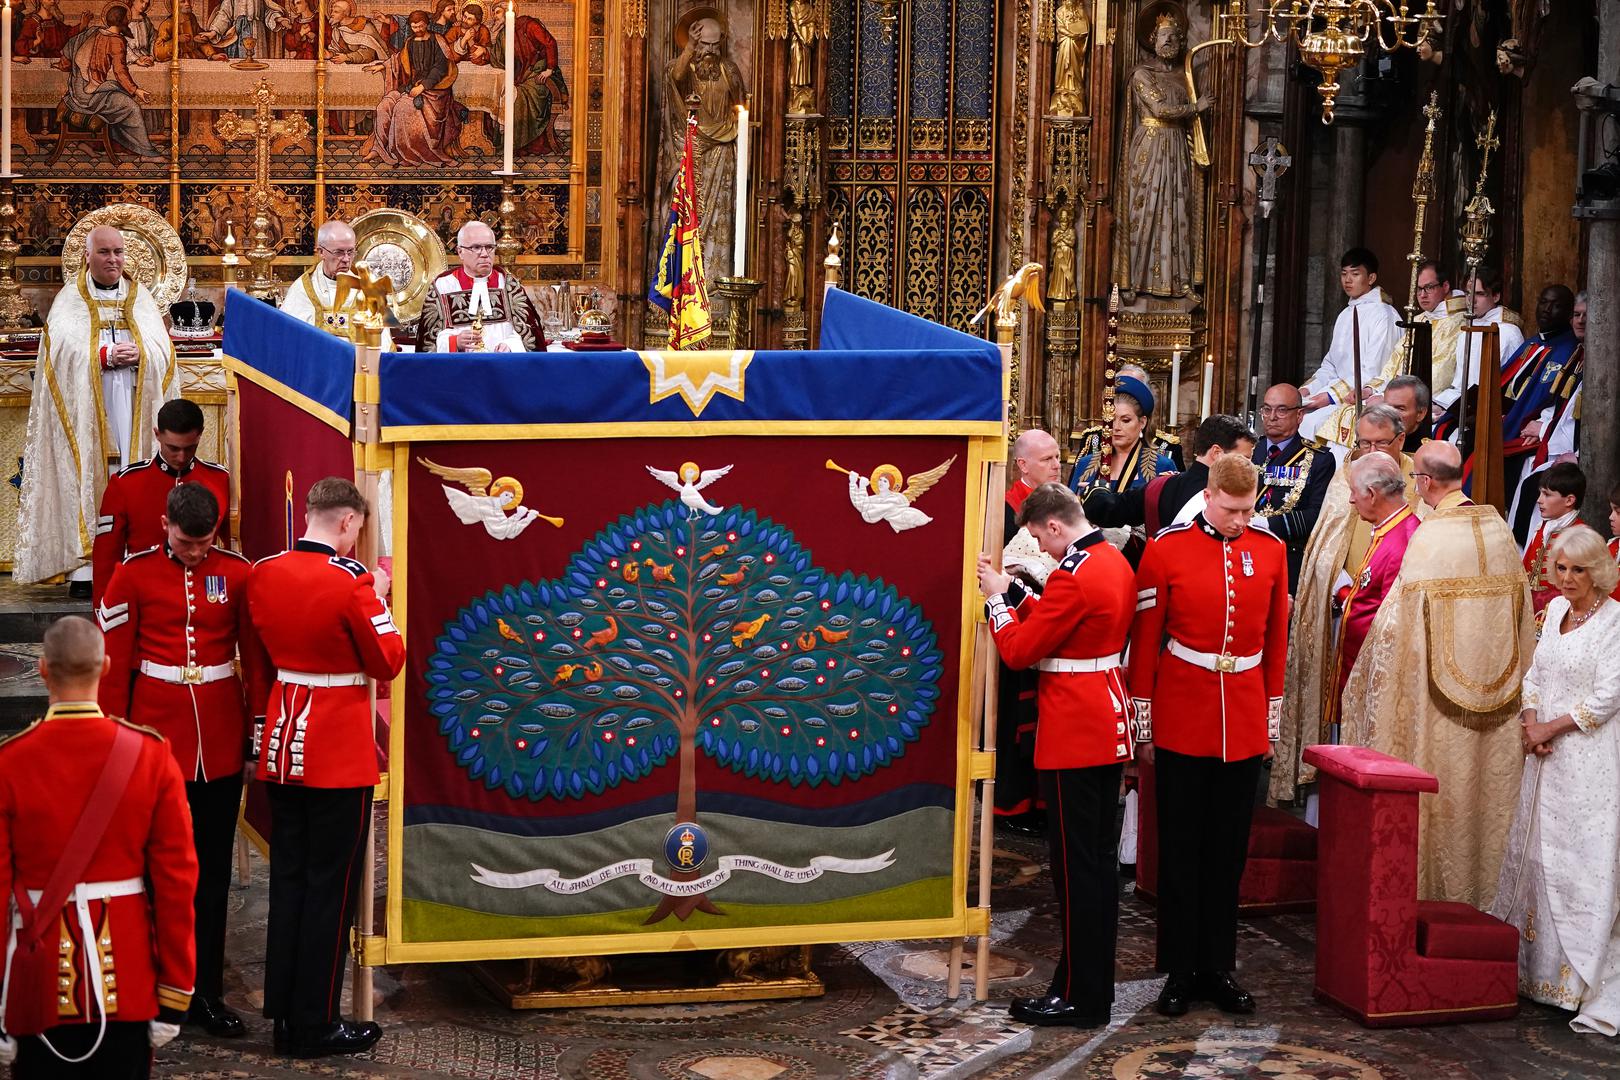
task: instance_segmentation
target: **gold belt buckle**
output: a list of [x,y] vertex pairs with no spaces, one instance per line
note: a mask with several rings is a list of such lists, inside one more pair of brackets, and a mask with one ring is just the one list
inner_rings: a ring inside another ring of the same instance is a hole
[[182,667],[181,672],[181,680],[183,684],[192,685],[203,684],[203,669],[199,665],[189,664]]
[[1236,657],[1224,652],[1218,656],[1216,662],[1216,671],[1226,673],[1233,673],[1236,669]]

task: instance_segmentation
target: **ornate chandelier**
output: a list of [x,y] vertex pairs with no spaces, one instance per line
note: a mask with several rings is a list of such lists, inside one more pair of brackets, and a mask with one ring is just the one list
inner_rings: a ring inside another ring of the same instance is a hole
[[1321,74],[1322,119],[1325,124],[1333,123],[1335,101],[1340,89],[1338,73],[1361,62],[1374,46],[1383,53],[1393,53],[1404,48],[1415,49],[1427,41],[1437,43],[1445,19],[1432,0],[1426,0],[1422,14],[1411,14],[1407,0],[1294,0],[1275,0],[1256,11],[1260,19],[1254,38],[1250,37],[1250,12],[1246,0],[1231,0],[1226,11],[1219,14],[1221,32],[1227,38],[1248,48],[1258,48],[1269,40],[1281,43],[1292,41],[1298,48],[1303,62]]

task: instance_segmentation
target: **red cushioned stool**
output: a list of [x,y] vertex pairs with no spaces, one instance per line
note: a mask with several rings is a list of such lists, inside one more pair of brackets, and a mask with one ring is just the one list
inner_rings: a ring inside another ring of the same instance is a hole
[[[1245,870],[1240,884],[1239,913],[1246,916],[1309,912],[1315,910],[1317,882],[1317,830],[1282,810],[1259,805],[1253,815]],[[1156,901],[1158,869],[1154,766],[1139,762],[1140,778],[1138,851],[1136,867],[1136,893],[1151,902]]]
[[1503,1019],[1517,1015],[1517,930],[1465,904],[1416,900],[1418,794],[1439,790],[1436,777],[1394,758],[1360,746],[1308,746],[1303,759],[1319,769],[1320,793],[1316,975],[1316,998],[1339,1008],[1370,1028]]

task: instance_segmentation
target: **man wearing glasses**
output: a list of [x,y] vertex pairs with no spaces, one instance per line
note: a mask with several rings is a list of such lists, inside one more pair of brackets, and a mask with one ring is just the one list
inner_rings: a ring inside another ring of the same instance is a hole
[[[1300,799],[1298,788],[1315,780],[1314,769],[1301,763],[1304,746],[1333,741],[1325,704],[1334,698],[1339,685],[1336,646],[1340,616],[1362,570],[1374,537],[1374,524],[1361,519],[1352,496],[1348,467],[1336,469],[1324,494],[1316,524],[1305,547],[1290,624],[1290,647],[1280,743],[1268,787],[1268,798],[1273,801]],[[1353,461],[1378,452],[1392,459],[1404,479],[1406,503],[1423,517],[1428,507],[1420,507],[1412,476],[1413,460],[1401,450],[1406,429],[1400,414],[1388,404],[1367,405],[1356,422]],[[1307,819],[1314,824],[1314,794],[1306,801]]]
[[1320,514],[1324,498],[1336,465],[1332,452],[1299,436],[1303,407],[1300,391],[1290,384],[1277,384],[1266,391],[1260,411],[1263,435],[1251,458],[1261,469],[1260,493],[1256,506],[1256,521],[1286,543],[1290,595],[1296,590],[1305,549]]
[[462,265],[437,276],[423,306],[418,323],[418,350],[444,353],[467,352],[529,352],[545,350],[546,344],[537,310],[517,277],[495,266],[495,236],[490,227],[479,221],[468,221],[457,233],[457,250]]
[[[357,241],[353,229],[344,221],[333,219],[325,222],[318,230],[315,249],[318,260],[296,281],[290,286],[280,306],[282,311],[314,326],[327,329],[326,319],[335,301],[338,274],[352,271],[355,258]],[[391,335],[386,327],[382,331],[381,349],[385,352],[392,351]]]
[[[1462,292],[1453,288],[1449,274],[1433,259],[1420,262],[1416,282],[1415,301],[1419,309],[1414,321],[1427,323],[1430,327],[1431,365],[1429,384],[1436,386],[1448,386],[1454,370],[1460,328],[1468,314],[1468,299]],[[1401,374],[1401,347],[1398,343],[1386,366],[1388,378]]]

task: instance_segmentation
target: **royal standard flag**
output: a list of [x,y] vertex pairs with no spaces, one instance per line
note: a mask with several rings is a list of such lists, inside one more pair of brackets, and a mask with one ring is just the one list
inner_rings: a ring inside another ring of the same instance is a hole
[[696,349],[705,347],[711,335],[711,318],[702,262],[699,214],[693,160],[693,137],[698,121],[689,116],[682,158],[673,190],[668,226],[655,280],[649,291],[649,300],[669,313],[669,349]]

